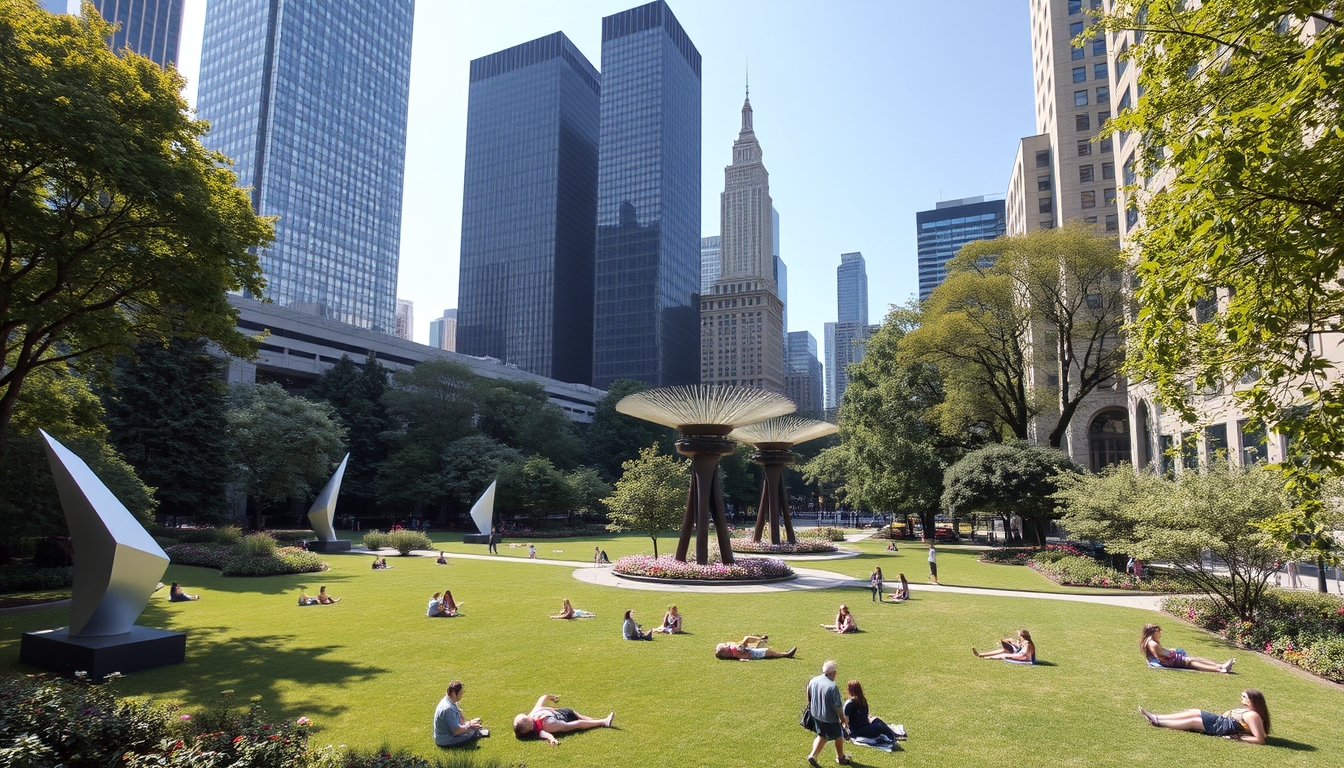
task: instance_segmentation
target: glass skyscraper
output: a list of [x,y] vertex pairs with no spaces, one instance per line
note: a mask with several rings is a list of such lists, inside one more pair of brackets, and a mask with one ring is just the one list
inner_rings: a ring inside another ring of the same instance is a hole
[[258,253],[268,283],[266,295],[276,303],[365,328],[391,333],[394,328],[414,0],[387,0],[377,3],[284,0],[210,0],[207,7],[198,98],[199,115],[213,124],[203,143],[233,159],[240,186],[251,188],[254,207],[261,215],[278,216],[275,242]]
[[558,32],[471,62],[460,265],[457,352],[494,357],[530,372],[568,382],[591,383],[593,350],[593,279],[597,193],[600,74],[567,38]]
[[[111,48],[118,52],[127,47],[165,68],[176,63],[179,47],[184,0],[89,0],[104,20],[121,25],[108,41]],[[55,13],[79,14],[83,0],[42,0],[41,5],[49,11]]]
[[837,280],[838,322],[868,325],[868,298],[866,270],[866,262],[860,252],[841,254],[841,263],[837,270]]
[[721,270],[721,236],[703,237],[701,243],[701,294],[710,292],[714,283],[719,278]]
[[981,196],[937,203],[934,210],[916,212],[918,239],[919,300],[926,300],[932,292],[946,277],[946,265],[964,245],[972,241],[994,239],[1005,234],[1007,228],[1005,203],[1003,199],[987,201]]
[[603,389],[619,378],[637,379],[653,386],[697,384],[700,377],[700,339],[698,293],[700,288],[701,66],[701,55],[664,1],[660,0],[602,19],[602,83],[599,158],[593,372],[593,385]]

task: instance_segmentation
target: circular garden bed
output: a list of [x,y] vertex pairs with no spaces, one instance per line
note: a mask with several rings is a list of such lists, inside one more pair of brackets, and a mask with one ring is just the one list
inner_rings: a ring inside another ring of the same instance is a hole
[[824,539],[814,538],[798,538],[796,543],[783,542],[779,544],[773,544],[767,540],[755,542],[747,538],[732,538],[731,543],[733,551],[750,554],[768,554],[791,555],[814,554],[828,554],[837,552],[838,548],[832,543]]
[[788,580],[795,577],[792,568],[782,561],[770,558],[746,558],[725,566],[719,559],[707,565],[678,561],[671,554],[655,557],[648,555],[633,555],[620,558],[613,564],[613,571],[619,576],[636,580],[684,583],[759,583]]

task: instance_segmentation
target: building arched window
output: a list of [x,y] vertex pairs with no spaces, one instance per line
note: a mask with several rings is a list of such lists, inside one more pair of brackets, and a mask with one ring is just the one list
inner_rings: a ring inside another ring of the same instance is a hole
[[1107,467],[1125,463],[1132,463],[1131,453],[1129,416],[1124,409],[1115,408],[1101,411],[1093,419],[1088,429],[1090,461],[1092,471],[1100,471]]

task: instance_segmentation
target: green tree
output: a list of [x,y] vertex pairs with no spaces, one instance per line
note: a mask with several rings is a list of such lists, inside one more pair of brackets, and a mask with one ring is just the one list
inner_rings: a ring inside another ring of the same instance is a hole
[[755,450],[750,446],[739,443],[733,453],[722,457],[719,464],[720,482],[723,495],[736,514],[749,514],[758,506],[764,475],[762,468],[750,461],[750,457]]
[[608,507],[608,529],[614,531],[637,531],[648,534],[653,542],[654,556],[658,556],[657,539],[659,532],[679,528],[684,513],[689,486],[688,462],[660,453],[657,445],[653,444],[639,452],[638,458],[627,461],[622,465],[623,473],[612,494],[602,502]]
[[[919,514],[927,535],[932,535],[946,467],[986,439],[986,428],[963,417],[948,417],[941,369],[924,362],[902,360],[900,349],[904,338],[914,330],[919,317],[914,307],[893,308],[879,330],[867,340],[864,360],[849,367],[849,383],[840,411],[840,445],[824,449],[801,469],[809,482],[838,484],[838,494],[850,504],[863,509]],[[949,431],[948,425],[957,425],[957,431]]]
[[541,520],[549,513],[570,511],[576,500],[574,490],[567,478],[545,456],[533,455],[523,462],[506,464],[500,467],[496,503],[502,510],[532,517],[534,527],[540,527]]
[[612,493],[612,487],[603,481],[597,470],[591,467],[581,467],[566,475],[574,495],[573,505],[575,510],[585,515],[605,515],[605,508],[601,502]]
[[676,436],[675,430],[619,413],[615,409],[616,404],[625,397],[648,388],[645,384],[634,380],[622,379],[614,382],[597,405],[592,425],[588,431],[585,449],[587,464],[596,468],[608,483],[620,477],[623,463],[638,456],[644,447],[656,442],[665,453],[671,453]]
[[265,528],[265,512],[268,506],[287,499],[309,499],[313,494],[313,488],[327,481],[344,453],[344,430],[330,406],[290,395],[276,384],[234,385],[230,390],[226,419],[231,441],[231,456],[236,479],[252,503],[255,529]]
[[479,412],[475,426],[485,435],[514,448],[525,455],[539,454],[546,457],[559,467],[569,469],[577,466],[582,456],[583,445],[577,436],[572,422],[561,408],[550,401],[543,387],[535,382],[521,381],[483,380],[479,397]]
[[1006,522],[1014,513],[1023,518],[1025,535],[1044,547],[1048,521],[1058,519],[1061,513],[1054,498],[1059,474],[1078,473],[1080,469],[1058,449],[1016,442],[985,446],[969,453],[945,471],[941,507],[947,514],[959,517],[978,512],[996,514]]
[[451,443],[441,456],[442,469],[438,479],[441,490],[440,495],[446,494],[450,501],[464,507],[469,507],[484,492],[491,482],[497,480],[504,467],[524,463],[524,457],[517,451],[483,435],[472,435]]
[[247,193],[239,188],[224,156],[206,150],[199,141],[208,124],[191,118],[180,75],[133,53],[118,57],[104,42],[113,29],[91,13],[80,16],[50,14],[30,0],[5,0],[0,3],[0,246],[0,457],[6,449],[11,421],[26,379],[40,368],[127,350],[141,340],[179,336],[208,338],[230,353],[247,356],[255,350],[250,339],[239,333],[225,291],[238,289],[260,295],[265,288],[253,248],[269,243],[274,233],[269,221],[256,216]]
[[409,370],[395,372],[383,399],[392,427],[387,434],[390,445],[390,455],[379,467],[377,485],[384,500],[404,504],[428,504],[438,507],[441,519],[450,495],[444,486],[446,475],[444,459],[450,445],[459,440],[477,433],[472,423],[477,411],[478,377],[466,365],[443,360],[432,360],[420,364]]
[[1217,462],[1205,472],[1185,471],[1172,480],[1138,473],[1127,467],[1112,468],[1098,475],[1061,475],[1056,497],[1066,510],[1062,521],[1071,534],[1086,539],[1104,541],[1109,550],[1145,560],[1167,562],[1201,591],[1243,620],[1252,620],[1279,561],[1286,556],[1285,548],[1262,530],[1264,521],[1283,515],[1289,502],[1276,474],[1263,467],[1244,468]]
[[65,365],[41,367],[33,373],[17,402],[11,427],[13,431],[11,447],[0,467],[0,519],[5,523],[0,529],[0,550],[9,550],[20,538],[69,534],[38,429],[43,429],[87,462],[92,470],[137,519],[147,526],[152,525],[155,506],[154,489],[145,486],[133,469],[108,442],[101,404],[84,378]]
[[112,371],[112,388],[102,394],[110,440],[146,483],[154,487],[159,516],[189,517],[208,524],[221,521],[228,512],[226,486],[231,477],[228,436],[225,426],[227,387],[222,380],[223,360],[209,354],[203,340],[174,338],[165,345],[146,341],[136,347],[134,356],[120,356]]
[[1140,133],[1145,140],[1130,172],[1145,180],[1162,173],[1164,184],[1141,195],[1143,218],[1129,240],[1138,257],[1135,296],[1138,313],[1131,330],[1129,374],[1152,384],[1161,403],[1196,424],[1200,415],[1188,392],[1230,388],[1239,406],[1288,439],[1290,460],[1279,466],[1295,504],[1289,512],[1264,524],[1292,547],[1310,546],[1325,554],[1332,544],[1322,520],[1324,483],[1344,473],[1344,379],[1338,375],[1339,356],[1332,351],[1344,310],[1344,248],[1344,101],[1344,32],[1335,3],[1324,0],[1206,0],[1200,3],[1154,3],[1120,0],[1102,22],[1109,30],[1142,29],[1125,58],[1138,67],[1141,99],[1111,122],[1112,130]]
[[341,359],[305,392],[308,398],[324,402],[332,407],[345,430],[350,459],[342,484],[342,500],[352,502],[351,509],[372,509],[378,498],[377,474],[388,455],[386,434],[391,424],[382,399],[388,387],[388,372],[373,356],[362,366],[357,365],[345,354]]

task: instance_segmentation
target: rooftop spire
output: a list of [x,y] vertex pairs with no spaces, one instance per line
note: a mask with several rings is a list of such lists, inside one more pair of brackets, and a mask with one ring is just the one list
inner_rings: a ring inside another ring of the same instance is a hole
[[753,132],[752,119],[752,109],[749,98],[749,63],[746,75],[746,95],[742,111],[742,120],[741,133],[747,133]]

